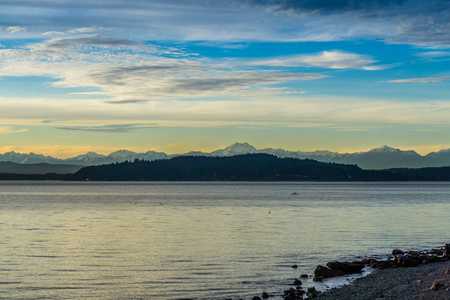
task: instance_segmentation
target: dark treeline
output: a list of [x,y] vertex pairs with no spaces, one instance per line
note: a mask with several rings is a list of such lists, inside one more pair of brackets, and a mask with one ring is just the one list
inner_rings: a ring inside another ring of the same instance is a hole
[[40,174],[25,174],[5,173],[0,173],[0,180],[66,180],[72,177],[74,175],[72,174],[58,174],[54,173]]
[[265,154],[247,154],[228,157],[181,156],[166,160],[125,162],[106,165],[86,167],[75,173],[69,180],[123,181],[306,181],[310,180],[317,181],[418,181],[450,180],[450,168],[401,169],[385,170],[363,170],[355,165],[348,165],[333,163],[325,163],[307,159],[281,158]]
[[392,169],[386,170],[392,173],[401,180],[408,181],[450,181],[450,167],[429,167],[425,168],[413,169],[408,168]]

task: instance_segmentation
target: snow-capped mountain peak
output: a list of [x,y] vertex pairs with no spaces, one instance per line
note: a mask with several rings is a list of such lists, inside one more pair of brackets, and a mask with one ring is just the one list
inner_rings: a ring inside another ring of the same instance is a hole
[[224,152],[233,153],[241,153],[239,154],[253,153],[257,152],[257,149],[251,145],[245,142],[243,143],[239,143],[237,142],[227,147],[223,150]]
[[401,151],[401,150],[384,145],[384,146],[376,148],[369,150],[370,153],[387,153],[392,152]]
[[113,152],[108,155],[107,157],[112,158],[128,158],[132,157],[137,156],[137,153],[131,151],[125,150],[119,150],[114,152]]
[[71,159],[85,160],[83,159],[97,159],[106,157],[105,155],[99,154],[95,152],[89,151],[91,152],[89,152],[85,154],[79,155]]

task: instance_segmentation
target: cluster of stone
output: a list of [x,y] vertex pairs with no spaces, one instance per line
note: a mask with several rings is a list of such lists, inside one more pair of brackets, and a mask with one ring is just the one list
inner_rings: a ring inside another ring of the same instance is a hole
[[392,250],[392,256],[385,260],[379,260],[371,258],[360,260],[362,261],[346,262],[328,262],[326,266],[318,265],[314,273],[315,277],[314,278],[315,281],[321,281],[326,278],[346,275],[347,274],[360,273],[364,267],[369,266],[375,269],[381,269],[403,267],[414,267],[420,264],[424,264],[449,260],[450,252],[450,244],[448,244],[442,249],[434,249],[428,252],[422,251],[413,251],[405,252],[398,249]]
[[339,276],[343,276],[347,274],[361,273],[365,265],[364,261],[357,261],[355,262],[327,262],[326,266],[318,265],[314,273],[314,281],[321,281],[326,278],[329,278]]
[[[296,286],[284,291],[284,299],[289,300],[300,300],[305,298],[303,297],[307,297],[307,299],[314,298],[318,295],[318,291],[313,287],[310,287],[305,290],[302,286],[302,281],[299,279],[295,279],[292,285]],[[310,277],[306,274],[303,274],[299,277],[302,278],[307,278]],[[297,266],[295,265],[292,267],[294,268]]]
[[[314,272],[314,281],[323,281],[323,279],[332,277],[343,276],[349,274],[361,273],[364,268],[368,266],[375,269],[380,269],[404,267],[414,267],[420,264],[425,264],[435,262],[442,262],[450,259],[450,244],[446,244],[442,249],[435,249],[428,251],[413,251],[405,252],[398,249],[392,250],[392,256],[385,260],[379,260],[372,258],[364,259],[360,261],[346,262],[328,262],[326,266],[318,265]],[[300,300],[307,296],[308,299],[316,297],[318,293],[314,287],[307,288],[307,290],[303,289],[301,280],[297,279],[293,282],[294,287],[284,291],[284,300]],[[263,299],[271,297],[267,293],[263,293],[262,297]],[[437,284],[430,289],[433,290],[439,289],[441,287]],[[261,298],[257,296],[251,300],[260,300]],[[304,274],[300,278],[308,277],[308,275]],[[293,265],[292,268],[297,268],[297,265]]]

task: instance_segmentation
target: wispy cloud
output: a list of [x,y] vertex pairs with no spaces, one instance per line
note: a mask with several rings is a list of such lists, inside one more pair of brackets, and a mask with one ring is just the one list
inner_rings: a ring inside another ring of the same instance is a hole
[[104,96],[109,103],[122,104],[143,103],[149,101],[157,101],[170,99],[236,96],[247,94],[252,90],[263,89],[265,94],[279,94],[281,90],[269,89],[275,84],[281,84],[292,81],[313,80],[325,78],[324,74],[295,72],[284,72],[269,70],[250,70],[236,66],[231,67],[220,61],[208,60],[187,55],[180,55],[180,50],[147,44],[143,44],[135,41],[94,34],[95,35],[69,36],[55,38],[21,47],[20,49],[0,49],[0,54],[5,58],[5,62],[0,68],[0,76],[45,76],[53,79],[52,86],[71,88],[95,88],[95,91],[79,92],[77,94]]
[[54,50],[59,49],[64,49],[76,47],[89,46],[95,46],[107,48],[108,47],[127,47],[138,46],[139,44],[135,42],[129,40],[117,38],[96,34],[92,35],[77,37],[55,38],[39,45],[41,46],[50,49]]
[[[446,1],[407,0],[343,1],[279,0],[236,0],[222,1],[194,0],[190,1],[176,0],[128,1],[124,0],[106,1],[68,0],[63,2],[51,0],[40,1],[20,0],[15,1],[8,0],[0,2],[0,20],[12,28],[27,28],[27,35],[38,35],[53,31],[75,33],[87,33],[97,29],[107,28],[118,34],[126,30],[132,30],[134,34],[148,40],[180,40],[225,42],[261,40],[268,41],[328,41],[359,38],[384,39],[394,42],[427,46],[434,45],[450,45],[450,39],[448,32],[450,7]],[[80,28],[79,24],[91,24],[86,28]]]
[[427,52],[422,52],[417,54],[417,56],[427,58],[437,58],[446,57],[450,57],[450,51],[429,51]]
[[43,33],[42,32],[42,36],[59,36],[67,34],[65,32],[55,31],[48,31]]
[[282,11],[290,13],[298,13],[323,14],[323,15],[340,13],[345,12],[365,12],[369,11],[371,12],[386,9],[390,7],[397,7],[406,1],[402,0],[387,0],[365,1],[358,1],[344,0],[340,1],[328,0],[322,1],[300,0],[245,0],[242,2],[250,3],[257,7],[262,7],[272,11]]
[[0,134],[8,134],[21,133],[26,132],[29,130],[27,129],[13,129],[13,128],[9,126],[4,126],[6,127],[0,127]]
[[124,100],[108,100],[104,101],[105,103],[116,104],[141,104],[149,102],[149,100],[140,100],[126,99]]
[[[446,17],[450,12],[450,7],[447,1],[401,0],[354,1],[350,0],[335,1],[331,0],[321,1],[299,0],[243,0],[256,8],[264,9],[269,12],[277,13],[282,12],[289,16],[299,16],[305,25],[317,24],[319,32],[329,29],[326,23],[341,27],[335,34],[336,39],[350,33],[353,37],[372,35],[376,38],[382,37],[391,42],[412,44],[422,46],[450,45],[450,38],[448,31],[450,20]],[[352,26],[362,28],[365,33],[358,30],[351,30]],[[324,22],[313,22],[319,17]]]
[[115,125],[92,126],[80,126],[60,127],[56,127],[59,129],[75,131],[101,132],[106,133],[124,133],[132,131],[132,130],[157,127],[156,125],[144,124],[117,124]]
[[11,33],[9,34],[14,34],[26,31],[26,28],[25,27],[17,26],[9,26],[5,28],[5,31]]
[[252,65],[269,66],[296,67],[303,66],[309,66],[334,69],[352,69],[375,70],[380,70],[388,68],[388,66],[378,65],[374,65],[377,61],[368,56],[358,54],[339,51],[324,51],[316,54],[289,56],[279,57],[253,62]]
[[445,77],[447,76],[443,77],[429,77],[417,78],[397,79],[398,80],[381,81],[384,83],[433,83],[445,81],[449,81],[450,79],[450,77]]
[[[321,97],[309,97],[305,94],[294,97],[271,96],[263,97],[257,96],[237,101],[215,100],[177,101],[151,102],[134,105],[106,105],[93,100],[83,101],[66,99],[62,102],[58,99],[16,99],[0,98],[3,110],[11,112],[0,120],[5,124],[16,124],[29,127],[34,125],[65,129],[74,132],[124,132],[148,126],[171,127],[210,127],[230,125],[306,126],[312,127],[327,126],[365,126],[412,125],[428,126],[433,125],[450,126],[450,104],[446,101],[411,102],[380,100],[360,97],[356,98],[331,96]],[[44,118],[55,121],[47,124],[41,123]]]
[[91,27],[83,27],[81,28],[77,28],[69,30],[68,33],[90,33],[95,32],[106,29],[107,28]]

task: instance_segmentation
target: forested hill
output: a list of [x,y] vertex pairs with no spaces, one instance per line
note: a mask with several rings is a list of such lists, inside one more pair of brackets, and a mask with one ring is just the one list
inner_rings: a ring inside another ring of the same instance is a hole
[[354,165],[349,165],[319,162],[307,159],[281,158],[266,154],[247,154],[227,157],[181,156],[166,160],[125,162],[98,166],[85,167],[73,175],[72,180],[121,181],[215,181],[219,180],[248,181],[316,180],[321,181],[384,180],[394,180],[397,176],[393,173],[385,171],[365,171]]

